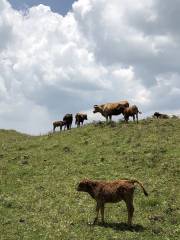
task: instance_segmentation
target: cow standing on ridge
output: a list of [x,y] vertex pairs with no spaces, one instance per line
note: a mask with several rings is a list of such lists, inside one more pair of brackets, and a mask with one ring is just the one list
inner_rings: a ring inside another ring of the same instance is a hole
[[67,127],[67,130],[70,130],[72,125],[73,119],[73,115],[71,114],[66,114],[63,118],[63,120],[65,123]]
[[129,107],[129,105],[128,101],[119,101],[121,102],[112,103],[108,103],[100,105],[94,105],[94,109],[93,113],[97,113],[98,112],[102,114],[106,119],[107,122],[109,118],[110,122],[112,119],[112,115],[119,115],[123,112],[126,107]]

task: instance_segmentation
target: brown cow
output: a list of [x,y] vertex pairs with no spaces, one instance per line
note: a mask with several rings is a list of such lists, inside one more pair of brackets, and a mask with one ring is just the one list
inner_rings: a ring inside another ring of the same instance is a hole
[[110,121],[111,121],[112,117],[112,115],[118,115],[122,113],[123,113],[124,108],[128,107],[129,105],[128,101],[119,101],[121,102],[112,103],[108,103],[100,105],[94,105],[94,109],[93,113],[95,113],[100,112],[106,119],[107,122],[109,117]]
[[80,191],[89,193],[91,197],[95,199],[97,204],[96,207],[96,216],[94,220],[94,224],[98,221],[99,211],[100,209],[101,213],[101,217],[103,224],[104,222],[104,209],[105,203],[115,203],[124,200],[126,204],[128,212],[128,224],[132,226],[132,219],[134,210],[133,201],[133,195],[135,187],[134,184],[136,183],[141,187],[143,191],[145,196],[148,196],[148,194],[145,189],[144,190],[143,184],[136,180],[131,180],[124,179],[120,180],[117,180],[108,182],[104,181],[82,180],[79,184],[76,191]]
[[75,124],[77,124],[77,127],[80,127],[81,122],[83,126],[84,119],[85,120],[89,120],[87,118],[87,114],[79,113],[78,112],[75,116]]
[[133,117],[133,121],[135,121],[135,117],[136,115],[137,124],[138,122],[138,113],[141,114],[141,112],[139,111],[137,106],[136,105],[132,105],[132,106],[125,108],[124,107],[123,113],[125,121],[128,122],[130,116]]
[[153,116],[157,118],[166,119],[168,119],[170,117],[166,114],[164,114],[157,112],[155,112]]
[[60,131],[62,131],[62,127],[64,126],[64,130],[65,130],[66,124],[64,121],[57,121],[53,122],[53,132],[55,132],[56,127],[60,127]]

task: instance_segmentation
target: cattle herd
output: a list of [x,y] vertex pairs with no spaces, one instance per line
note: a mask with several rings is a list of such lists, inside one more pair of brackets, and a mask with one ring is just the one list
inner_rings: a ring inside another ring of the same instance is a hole
[[[136,105],[134,105],[130,106],[128,101],[125,100],[113,103],[109,103],[98,105],[94,105],[94,108],[93,113],[101,113],[101,115],[105,117],[107,122],[112,120],[112,116],[114,115],[118,115],[123,114],[125,122],[128,123],[129,119],[129,117],[132,117],[134,122],[136,118],[137,124],[138,122],[138,114],[142,114],[141,113]],[[60,127],[60,131],[62,131],[63,126],[64,128],[65,129],[70,130],[72,125],[73,119],[73,115],[68,113],[63,118],[63,120],[53,122],[53,132],[55,132],[56,127]],[[82,113],[77,113],[75,116],[75,124],[78,127],[83,124],[85,120],[88,120],[87,115],[88,114]],[[159,113],[160,112],[155,112],[153,116],[153,117],[160,118],[168,118],[168,115]]]
[[[85,179],[78,184],[77,191],[85,192],[89,193],[92,198],[96,200],[96,216],[94,220],[94,224],[98,222],[99,212],[100,210],[102,223],[104,223],[104,208],[106,203],[114,203],[118,202],[122,200],[126,203],[128,214],[128,225],[131,226],[132,224],[132,219],[134,210],[133,201],[133,195],[135,187],[134,184],[138,184],[142,189],[145,196],[149,196],[145,189],[142,183],[136,180],[122,179],[109,182],[103,181],[97,181]],[[112,115],[118,115],[123,114],[125,122],[128,123],[130,117],[132,117],[134,122],[136,118],[138,124],[138,114],[142,114],[141,113],[136,105],[130,106],[128,101],[123,100],[125,101],[121,101],[113,103],[109,103],[98,105],[94,105],[93,113],[101,113],[101,115],[105,117],[107,122],[112,120]],[[73,119],[73,114],[66,114],[61,121],[57,121],[53,122],[53,131],[55,131],[56,127],[60,127],[60,131],[62,131],[62,128],[70,130],[72,125]],[[75,116],[75,124],[79,127],[83,124],[86,119],[88,121],[87,114],[83,113],[77,113]],[[168,118],[168,115],[159,113],[160,112],[155,112],[153,116],[155,118]]]
[[[118,115],[123,114],[124,116],[125,121],[128,122],[129,118],[129,117],[133,117],[134,122],[136,117],[137,124],[138,122],[138,113],[142,114],[141,113],[138,109],[139,108],[135,105],[130,106],[128,101],[124,100],[125,101],[121,101],[113,103],[109,103],[98,105],[94,105],[94,108],[93,113],[99,113],[106,118],[106,121],[111,121],[113,115]],[[62,131],[63,126],[64,128],[65,129],[70,130],[72,125],[73,119],[73,115],[71,114],[66,114],[61,121],[57,121],[53,122],[53,132],[55,131],[56,127],[60,127],[60,131]],[[75,123],[77,126],[78,127],[84,123],[84,120],[88,120],[87,115],[88,114],[82,113],[77,113],[75,116]]]
[[[60,130],[61,132],[64,125],[64,131],[67,127],[67,130],[70,130],[72,125],[73,119],[73,115],[71,114],[66,114],[63,118],[63,120],[61,121],[57,121],[53,122],[53,132],[55,131],[56,127],[60,127]],[[83,126],[84,120],[87,120],[87,114],[81,113],[77,113],[75,116],[75,123],[77,126],[78,128],[80,125],[81,123]]]

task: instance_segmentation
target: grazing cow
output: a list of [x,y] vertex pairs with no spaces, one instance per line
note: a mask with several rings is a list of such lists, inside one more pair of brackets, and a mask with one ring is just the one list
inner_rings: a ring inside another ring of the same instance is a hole
[[80,123],[82,123],[82,126],[85,119],[86,121],[87,119],[87,114],[79,113],[78,112],[75,116],[75,124],[77,124],[77,127],[80,127]]
[[55,132],[56,127],[60,127],[60,131],[62,131],[62,127],[64,126],[64,130],[65,130],[66,124],[64,121],[57,121],[53,122],[53,132]]
[[128,107],[129,105],[130,104],[126,101],[119,101],[121,102],[112,103],[108,103],[100,105],[94,105],[94,109],[93,113],[95,113],[100,112],[106,119],[107,122],[109,117],[110,121],[111,121],[112,117],[112,115],[118,115],[122,113],[123,113],[124,108]]
[[70,130],[72,125],[73,119],[73,115],[71,114],[66,114],[63,118],[63,120],[66,124],[67,128],[67,130]]
[[166,119],[168,119],[170,117],[166,114],[164,114],[157,112],[155,112],[153,116],[157,118]]
[[91,197],[95,199],[97,204],[96,207],[96,216],[94,220],[94,224],[98,221],[99,211],[100,209],[101,213],[101,217],[103,224],[104,222],[104,209],[105,203],[115,203],[124,200],[126,204],[128,212],[128,224],[132,226],[132,219],[134,210],[133,201],[133,195],[135,187],[134,184],[136,183],[141,187],[143,191],[145,196],[148,196],[148,194],[145,189],[144,190],[143,184],[136,180],[129,180],[125,179],[123,180],[117,180],[109,182],[103,181],[84,180],[80,182],[77,188],[77,191],[80,191],[89,193]]
[[125,121],[128,122],[130,116],[133,117],[133,121],[135,121],[135,117],[136,115],[137,124],[138,122],[138,113],[141,114],[141,112],[139,111],[137,106],[136,105],[132,105],[132,106],[125,108],[124,107],[123,113]]

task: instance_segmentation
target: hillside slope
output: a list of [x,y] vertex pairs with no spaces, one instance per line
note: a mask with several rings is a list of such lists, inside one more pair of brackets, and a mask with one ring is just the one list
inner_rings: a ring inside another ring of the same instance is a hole
[[[82,128],[55,134],[36,137],[20,134],[14,131],[0,130],[0,239],[6,240],[29,239],[87,239],[124,239],[147,239],[179,239],[179,203],[180,199],[179,190],[180,134],[180,119],[156,120],[141,120],[138,125],[133,123],[126,124],[122,123],[108,125],[104,124],[88,125]],[[89,223],[93,222],[95,203],[90,196],[84,193],[77,193],[76,188],[77,184],[82,178],[104,179],[109,180],[121,178],[135,178],[142,181],[149,194],[147,199],[137,187],[135,194],[135,211],[133,221],[135,226],[131,230],[126,226],[127,212],[124,202],[106,205],[105,215],[106,225],[93,226]]]

